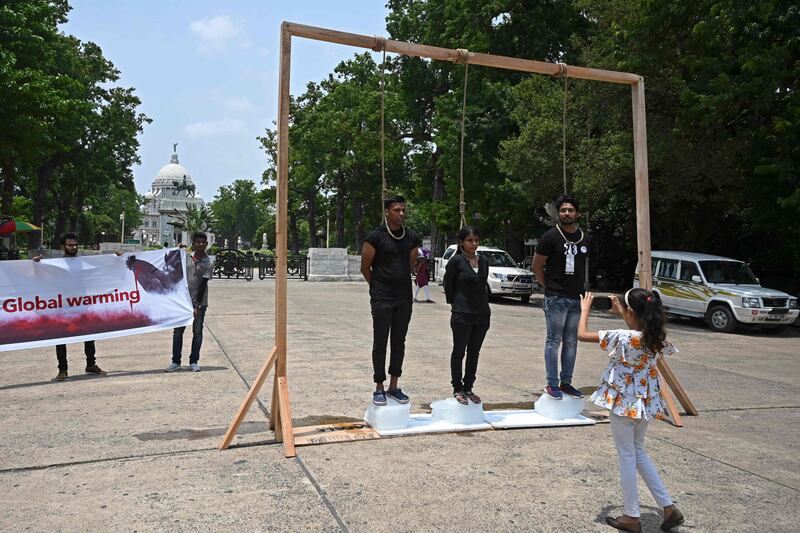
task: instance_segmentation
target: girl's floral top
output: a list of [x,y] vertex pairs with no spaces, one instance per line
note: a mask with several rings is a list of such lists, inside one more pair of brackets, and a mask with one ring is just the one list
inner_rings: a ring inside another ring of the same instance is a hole
[[599,331],[600,347],[609,354],[610,362],[603,374],[601,384],[592,396],[591,401],[598,406],[608,409],[616,415],[649,420],[664,417],[665,410],[660,393],[656,365],[659,358],[679,351],[668,341],[660,353],[655,355],[644,352],[641,345],[641,332],[633,330]]

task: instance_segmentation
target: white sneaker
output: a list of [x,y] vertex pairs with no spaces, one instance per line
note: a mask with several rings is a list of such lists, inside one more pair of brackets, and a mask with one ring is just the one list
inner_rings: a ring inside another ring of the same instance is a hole
[[165,372],[174,372],[178,370],[180,370],[181,366],[182,365],[172,362],[165,370]]
[[198,363],[193,363],[189,365],[192,372],[199,372],[201,369]]

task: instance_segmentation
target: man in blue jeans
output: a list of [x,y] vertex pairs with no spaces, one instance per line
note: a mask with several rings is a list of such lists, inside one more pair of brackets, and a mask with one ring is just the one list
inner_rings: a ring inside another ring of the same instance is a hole
[[[186,269],[188,287],[194,309],[194,318],[192,326],[192,339],[189,360],[189,369],[194,372],[200,372],[199,359],[202,342],[204,318],[208,304],[208,296],[207,285],[213,274],[213,264],[210,258],[206,253],[207,243],[207,235],[202,232],[195,232],[192,237],[192,254],[188,256]],[[172,362],[164,371],[173,373],[181,368],[183,336],[186,327],[174,328],[173,335]]]
[[[556,199],[555,204],[558,214],[558,223],[541,237],[536,246],[532,269],[538,281],[545,289],[544,306],[547,329],[547,337],[545,347],[545,362],[547,377],[546,394],[559,401],[564,393],[576,398],[584,397],[582,393],[572,385],[572,376],[575,364],[577,347],[577,331],[580,314],[580,296],[583,292],[588,258],[591,250],[588,235],[576,224],[580,213],[578,201],[569,194],[563,194]],[[559,345],[561,345],[561,374],[558,373],[558,357]]]

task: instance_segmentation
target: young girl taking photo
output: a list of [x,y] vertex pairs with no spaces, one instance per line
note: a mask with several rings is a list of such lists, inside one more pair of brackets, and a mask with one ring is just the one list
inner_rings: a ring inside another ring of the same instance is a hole
[[[450,323],[453,337],[453,350],[451,356],[451,379],[455,400],[466,406],[470,400],[477,405],[481,403],[480,397],[472,390],[476,377],[479,353],[490,323],[490,312],[486,287],[489,267],[487,258],[477,255],[480,238],[477,228],[465,226],[458,233],[458,250],[447,263],[443,282],[447,303],[451,304],[451,319]],[[466,360],[462,379],[462,366],[466,351]]]
[[581,299],[581,314],[578,329],[579,341],[599,343],[601,349],[609,353],[610,361],[601,379],[601,384],[591,398],[593,403],[610,411],[610,423],[618,458],[623,496],[624,514],[617,518],[606,516],[606,522],[620,531],[641,532],[639,499],[636,474],[638,470],[656,501],[665,510],[661,528],[665,532],[683,523],[684,518],[673,502],[652,461],[644,449],[645,434],[650,420],[664,417],[665,412],[659,389],[656,363],[662,357],[678,351],[666,338],[664,310],[658,293],[635,287],[625,294],[622,302],[615,296],[611,296],[612,312],[621,316],[629,329],[589,332],[588,321],[593,295],[587,292]]

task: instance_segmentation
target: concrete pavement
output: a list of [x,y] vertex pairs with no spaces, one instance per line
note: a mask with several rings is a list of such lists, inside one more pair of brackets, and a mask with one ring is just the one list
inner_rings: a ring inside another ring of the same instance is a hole
[[[169,361],[171,331],[97,342],[99,365],[110,372],[107,378],[84,375],[82,345],[69,345],[70,379],[62,383],[51,382],[57,371],[54,348],[0,353],[0,529],[11,531],[381,531],[612,531],[602,520],[606,513],[622,513],[615,454],[608,424],[592,427],[514,430],[419,436],[298,448],[298,458],[286,459],[266,428],[271,388],[266,384],[229,451],[216,451],[222,435],[273,344],[274,281],[212,281],[200,373],[163,373]],[[684,418],[686,426],[680,430],[660,421],[651,425],[647,447],[688,523],[677,531],[794,531],[800,516],[800,462],[797,443],[800,425],[800,332],[715,334],[699,323],[670,322],[670,337],[681,351],[669,362],[702,415]],[[361,283],[311,283],[289,280],[289,377],[294,424],[305,425],[361,418],[371,393],[371,326],[366,286]],[[487,404],[530,405],[544,386],[544,318],[539,297],[527,306],[511,300],[492,303],[492,325],[482,351],[476,390]],[[402,385],[418,411],[449,394],[450,312],[438,287],[434,286],[435,304],[414,305]],[[606,359],[595,346],[580,345],[574,383],[588,392],[597,383]],[[660,519],[654,500],[641,484],[644,531],[657,531]],[[621,326],[611,315],[596,314],[589,325],[595,330]]]

